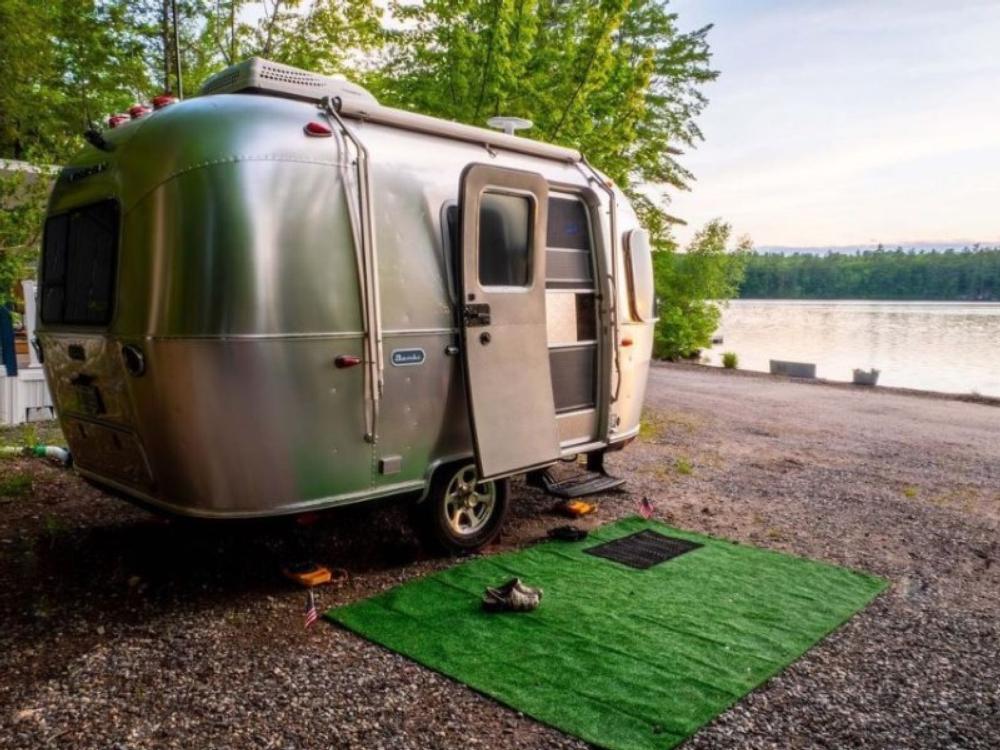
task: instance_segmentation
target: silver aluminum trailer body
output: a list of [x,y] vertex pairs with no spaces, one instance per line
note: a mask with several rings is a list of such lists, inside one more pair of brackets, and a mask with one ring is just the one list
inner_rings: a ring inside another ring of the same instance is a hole
[[[207,517],[247,517],[295,513],[405,492],[427,493],[437,467],[475,459],[485,477],[511,475],[573,455],[619,446],[637,434],[653,335],[652,315],[634,312],[649,295],[641,250],[627,263],[626,246],[644,239],[628,200],[570,150],[378,107],[373,101],[340,101],[340,114],[308,101],[256,93],[221,93],[180,102],[104,133],[103,148],[90,148],[62,171],[51,198],[40,273],[38,340],[61,423],[81,475],[141,501],[180,514]],[[511,257],[492,268],[480,242],[513,246]],[[331,137],[310,137],[308,123],[329,127]]]

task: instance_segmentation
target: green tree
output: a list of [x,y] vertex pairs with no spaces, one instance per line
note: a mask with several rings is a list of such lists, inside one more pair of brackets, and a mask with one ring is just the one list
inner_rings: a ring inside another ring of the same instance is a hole
[[900,248],[890,252],[880,249],[855,254],[833,253],[821,256],[806,253],[789,255],[769,254],[753,254],[748,258],[745,277],[740,288],[740,296],[746,298],[927,300],[1000,300],[1000,249],[976,247],[954,251],[908,252]]
[[577,147],[631,195],[657,248],[671,246],[666,208],[637,189],[640,184],[659,183],[683,189],[691,176],[676,160],[678,146],[693,146],[702,138],[694,119],[706,104],[700,86],[714,79],[706,37],[710,27],[683,34],[662,0],[429,0],[420,4],[395,2],[390,5],[399,27],[389,33],[385,61],[366,80],[383,103],[477,125],[494,115],[518,115],[534,121],[530,137]]
[[124,2],[95,2],[91,0],[53,0],[41,3],[30,0],[0,0],[0,68],[4,73],[4,85],[0,87],[0,158],[30,163],[3,166],[0,175],[0,301],[8,301],[15,281],[33,274],[49,186],[53,175],[50,165],[57,165],[82,146],[82,135],[92,122],[135,101],[149,86],[140,48],[129,34]]
[[[185,94],[192,95],[211,72],[254,54],[325,73],[345,73],[369,86],[384,103],[478,125],[494,114],[518,114],[536,122],[530,136],[577,147],[629,194],[659,253],[674,252],[665,199],[654,199],[639,187],[654,183],[684,190],[692,176],[676,161],[681,148],[694,146],[702,137],[694,119],[707,103],[701,88],[718,75],[711,67],[706,27],[684,34],[665,0],[433,0],[420,3],[366,0],[175,0],[0,0],[0,65],[9,75],[8,85],[0,90],[0,155],[56,165],[81,144],[81,135],[89,123],[167,89],[176,92],[183,76]],[[684,269],[699,273],[698,263],[679,260],[670,282],[680,288]],[[684,312],[673,310],[675,296],[665,291],[665,316],[680,319]],[[701,282],[692,278],[687,286],[695,291]]]
[[[216,3],[198,15],[200,34],[197,41],[189,44],[190,49],[199,51],[190,62],[191,93],[210,74],[223,67],[253,56],[258,56],[324,74],[349,73],[356,79],[383,41],[382,10],[373,0],[277,0],[271,2],[249,2],[243,0]],[[253,18],[253,23],[242,19]]]
[[15,169],[0,160],[0,305],[12,301],[13,291],[18,281],[33,277],[50,182],[54,175],[52,170],[28,167]]
[[90,123],[109,113],[126,107],[148,88],[147,72],[138,47],[128,33],[124,1],[100,3],[90,0],[57,0],[41,3],[30,0],[0,0],[0,70],[4,71],[4,84],[0,89],[0,157],[57,163],[82,144],[80,136]]
[[746,260],[752,248],[749,238],[740,238],[732,252],[727,248],[731,233],[730,225],[715,219],[694,235],[685,253],[668,250],[653,253],[657,294],[662,302],[654,342],[654,357],[671,359],[692,357],[709,345],[718,326],[725,301],[734,296],[738,290]]

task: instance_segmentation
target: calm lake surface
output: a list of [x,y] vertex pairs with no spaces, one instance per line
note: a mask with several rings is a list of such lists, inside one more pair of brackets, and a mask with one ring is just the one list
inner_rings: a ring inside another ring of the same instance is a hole
[[720,365],[723,351],[736,351],[741,369],[768,371],[770,358],[815,363],[818,377],[834,380],[851,381],[853,368],[880,368],[879,384],[965,394],[972,393],[1000,397],[1000,303],[737,300],[724,311],[720,330],[725,342],[705,352],[711,364]]

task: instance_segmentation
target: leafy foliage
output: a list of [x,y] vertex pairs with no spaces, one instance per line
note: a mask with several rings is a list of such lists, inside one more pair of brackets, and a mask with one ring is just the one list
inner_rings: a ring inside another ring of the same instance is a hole
[[657,248],[669,246],[669,219],[662,208],[637,188],[643,183],[664,183],[683,189],[691,176],[675,159],[678,146],[692,146],[702,138],[694,119],[707,103],[699,88],[718,76],[711,68],[706,28],[683,34],[663,2],[652,0],[429,0],[421,4],[393,3],[392,10],[402,25],[389,34],[387,60],[367,81],[384,103],[477,125],[494,115],[516,115],[533,120],[530,137],[577,147],[629,193],[640,212]]
[[79,137],[90,122],[128,106],[148,87],[147,72],[135,40],[129,30],[125,2],[88,2],[84,0],[65,0],[41,3],[30,0],[0,0],[0,70],[4,70],[4,84],[0,89],[0,157],[56,163],[81,145]]
[[[370,87],[383,103],[478,125],[494,114],[515,114],[535,121],[530,137],[577,147],[629,194],[660,255],[674,257],[665,205],[640,188],[651,183],[684,189],[693,176],[676,160],[681,148],[694,146],[702,137],[694,119],[707,103],[701,88],[718,76],[711,66],[706,27],[683,33],[665,0],[392,0],[176,0],[176,20],[164,0],[0,0],[0,66],[7,80],[0,90],[0,156],[57,165],[82,144],[81,134],[90,123],[164,91],[194,93],[209,74],[253,54],[328,74],[342,73]],[[4,289],[31,264],[37,244],[44,197],[12,179],[0,186],[0,197],[19,190],[18,209],[4,218],[0,281]],[[682,319],[701,310],[693,296],[702,290],[723,291],[702,278],[684,279],[687,272],[704,275],[705,253],[687,260],[678,259],[669,273],[661,270],[666,319],[679,322],[680,328],[665,337],[684,349],[696,347],[705,324]]]
[[[214,69],[197,69],[192,82],[199,84],[210,72],[252,56],[259,56],[305,69],[327,74],[349,73],[356,78],[369,53],[379,48],[384,40],[380,5],[369,0],[274,0],[270,2],[248,2],[244,0],[231,0],[225,3],[216,3],[201,14],[203,21],[201,36],[193,47],[200,50],[203,58],[211,60]],[[257,19],[250,23],[247,18]]]
[[887,251],[880,249],[859,254],[796,255],[754,254],[748,258],[745,278],[740,289],[740,296],[750,298],[978,300],[1000,300],[1000,248],[952,250],[924,252]]
[[751,250],[749,238],[740,239],[731,253],[727,248],[731,232],[730,225],[715,219],[695,235],[685,253],[663,251],[653,254],[657,293],[666,303],[661,308],[654,341],[654,357],[671,359],[691,357],[710,345],[712,336],[718,327],[721,315],[721,306],[736,293],[742,278],[746,258]]
[[0,160],[0,304],[5,304],[12,301],[15,287],[19,280],[33,277],[51,175],[44,171],[4,171],[4,163]]

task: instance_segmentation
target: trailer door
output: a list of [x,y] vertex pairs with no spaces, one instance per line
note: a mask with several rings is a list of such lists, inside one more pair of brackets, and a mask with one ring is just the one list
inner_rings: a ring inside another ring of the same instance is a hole
[[460,186],[461,268],[461,307],[466,387],[479,475],[485,479],[517,473],[554,462],[561,456],[550,372],[546,322],[545,252],[548,187],[544,178],[539,174],[472,163],[463,173]]

